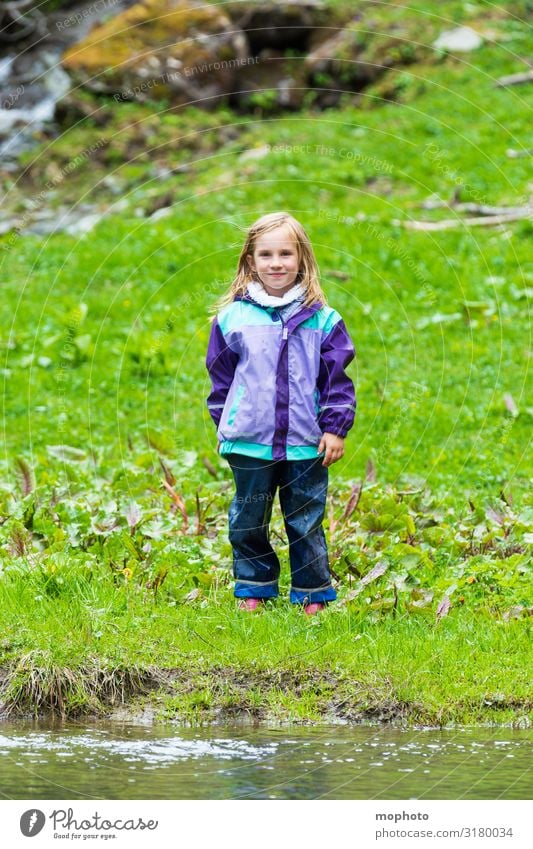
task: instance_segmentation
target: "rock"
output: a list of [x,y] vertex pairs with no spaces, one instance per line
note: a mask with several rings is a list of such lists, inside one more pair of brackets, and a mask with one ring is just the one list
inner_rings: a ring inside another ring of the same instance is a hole
[[149,216],[151,221],[154,222],[170,215],[173,211],[173,207],[164,207],[157,210]]
[[99,213],[94,213],[82,217],[66,225],[63,229],[70,235],[84,235],[91,231],[102,218],[104,216]]
[[389,68],[407,65],[427,58],[430,53],[429,48],[419,42],[415,36],[410,40],[403,29],[397,29],[393,24],[388,31],[379,30],[375,22],[368,17],[356,18],[348,25],[313,49],[305,59],[305,66],[308,86],[317,88],[316,102],[318,106],[326,107],[336,105],[345,91],[359,92],[380,78]]
[[107,174],[101,181],[101,185],[110,190],[113,195],[120,195],[124,193],[124,182],[120,180],[113,174]]
[[13,219],[0,220],[0,235],[4,235],[13,231],[21,228],[22,224],[22,219],[18,218],[11,218]]
[[65,232],[72,236],[83,235],[91,231],[102,218],[104,213],[95,211],[90,205],[80,205],[77,211],[62,207],[56,210],[47,209],[38,211],[32,214],[32,219],[29,225],[20,230],[20,234],[47,235],[60,232]]
[[257,160],[261,159],[268,155],[270,151],[270,145],[267,144],[262,146],[254,148],[249,149],[243,152],[239,157],[239,162],[243,163],[248,161]]
[[433,47],[440,50],[446,50],[452,52],[468,52],[479,48],[483,43],[483,38],[474,30],[467,26],[461,26],[454,29],[442,32],[439,36],[433,43]]
[[198,0],[142,0],[125,11],[93,29],[85,39],[68,49],[62,59],[62,64],[77,80],[91,90],[114,95],[116,101],[123,100],[168,98],[174,103],[196,102],[204,108],[218,105],[219,99],[233,90],[239,66],[247,60],[247,42],[242,32],[237,31],[220,7],[203,3]]

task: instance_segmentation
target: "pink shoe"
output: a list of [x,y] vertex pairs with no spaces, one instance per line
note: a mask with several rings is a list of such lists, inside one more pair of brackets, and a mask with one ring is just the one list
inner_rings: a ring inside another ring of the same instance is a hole
[[254,611],[259,607],[264,604],[263,599],[257,598],[241,598],[237,607],[241,610]]
[[325,603],[311,603],[304,606],[304,613],[307,615],[315,615],[321,611],[325,608]]

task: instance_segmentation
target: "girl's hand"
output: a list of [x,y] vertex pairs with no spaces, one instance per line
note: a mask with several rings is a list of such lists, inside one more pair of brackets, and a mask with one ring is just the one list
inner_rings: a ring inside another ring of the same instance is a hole
[[344,438],[331,433],[325,432],[322,436],[318,448],[319,454],[325,451],[325,456],[322,465],[327,467],[340,459],[344,453]]

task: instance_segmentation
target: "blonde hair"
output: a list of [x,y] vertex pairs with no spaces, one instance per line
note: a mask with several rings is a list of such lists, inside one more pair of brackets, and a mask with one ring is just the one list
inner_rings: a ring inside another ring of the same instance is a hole
[[240,254],[237,269],[237,273],[228,290],[214,305],[215,315],[219,310],[233,302],[236,296],[245,294],[249,283],[254,279],[254,274],[248,263],[248,255],[254,252],[256,240],[265,233],[286,225],[296,243],[299,262],[299,270],[295,283],[300,283],[305,289],[305,296],[304,307],[319,302],[323,304],[327,303],[325,295],[320,285],[319,277],[320,273],[309,237],[301,224],[291,214],[284,212],[274,212],[262,216],[249,227],[245,241]]

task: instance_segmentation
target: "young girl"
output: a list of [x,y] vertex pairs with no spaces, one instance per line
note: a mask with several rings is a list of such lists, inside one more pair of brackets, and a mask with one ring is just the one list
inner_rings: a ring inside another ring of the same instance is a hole
[[331,583],[326,542],[322,525],[326,502],[329,466],[344,455],[344,439],[353,424],[356,404],[354,386],[344,370],[356,353],[340,314],[327,305],[319,283],[319,272],[310,241],[300,222],[285,212],[263,215],[250,228],[238,262],[237,274],[227,294],[219,302],[211,329],[206,364],[213,385],[206,404],[217,429],[219,453],[227,459],[235,479],[236,492],[229,509],[229,538],[233,549],[234,593],[244,610],[254,610],[266,599],[278,596],[279,561],[268,539],[274,497],[277,489],[289,543],[291,574],[290,602],[303,606],[307,614],[315,614],[337,596]]

